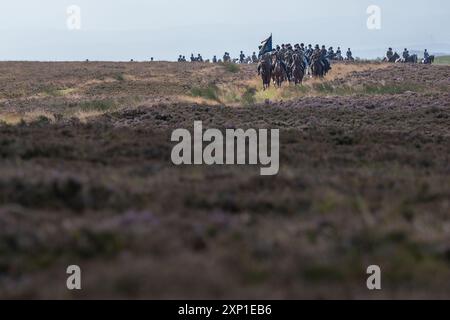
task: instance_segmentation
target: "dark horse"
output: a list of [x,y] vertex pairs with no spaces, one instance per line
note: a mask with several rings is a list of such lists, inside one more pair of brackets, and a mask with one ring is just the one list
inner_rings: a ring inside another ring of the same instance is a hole
[[323,78],[325,74],[325,69],[323,65],[320,60],[321,59],[316,59],[311,62],[311,67],[312,75],[316,77],[319,77]]
[[263,56],[258,66],[258,74],[260,74],[263,82],[263,90],[269,89],[272,76],[272,66],[270,56]]
[[429,59],[425,59],[425,57],[422,61],[423,64],[433,64],[435,60],[435,56],[433,55],[431,55],[427,58]]
[[292,68],[291,66],[292,72],[292,77],[295,84],[295,85],[299,84],[303,84],[302,83],[305,73],[305,68],[304,63],[300,55],[296,54],[293,57]]
[[399,58],[400,60],[400,57],[398,53],[396,52],[388,59],[386,56],[383,61],[391,63],[395,63]]
[[417,54],[413,54],[409,56],[406,62],[413,63],[418,63],[418,58]]
[[408,58],[404,59],[406,58],[401,58],[396,61],[396,62],[407,63],[418,63],[418,58],[417,54],[412,54],[414,55],[409,55]]
[[272,76],[275,83],[278,87],[281,87],[286,75],[280,59],[275,58],[273,63],[272,72]]

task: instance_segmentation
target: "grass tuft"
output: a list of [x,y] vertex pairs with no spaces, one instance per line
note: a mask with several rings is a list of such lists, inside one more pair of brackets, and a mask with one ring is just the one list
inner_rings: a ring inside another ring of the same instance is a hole
[[125,78],[123,74],[121,73],[117,73],[114,78],[118,81],[125,81]]
[[211,84],[206,87],[195,87],[191,89],[191,95],[194,97],[204,98],[210,100],[219,101],[219,88],[215,85]]
[[228,62],[226,63],[221,63],[220,65],[227,71],[231,73],[238,73],[240,70],[240,68],[237,64]]
[[99,111],[103,112],[112,110],[116,108],[116,104],[114,101],[110,100],[94,100],[92,101],[88,101],[84,102],[79,105],[80,110],[84,112]]

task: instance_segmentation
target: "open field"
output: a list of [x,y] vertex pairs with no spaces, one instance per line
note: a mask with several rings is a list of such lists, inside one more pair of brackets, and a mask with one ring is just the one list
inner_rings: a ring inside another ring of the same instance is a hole
[[436,57],[436,63],[442,65],[450,65],[450,56],[443,56],[439,57]]
[[[0,64],[0,298],[256,298],[450,298],[450,66],[434,65],[338,64],[326,80],[309,80],[301,87],[287,86],[262,92],[254,66],[164,63],[39,63],[9,62]],[[191,129],[195,120],[210,128],[280,128],[280,174],[275,177],[260,177],[258,167],[238,166],[212,167],[175,167],[170,160],[171,149],[170,134],[177,128]],[[83,271],[83,291],[73,293],[66,290],[66,266],[79,264]],[[374,264],[381,265],[383,273],[382,292],[369,292],[366,287],[366,267]]]

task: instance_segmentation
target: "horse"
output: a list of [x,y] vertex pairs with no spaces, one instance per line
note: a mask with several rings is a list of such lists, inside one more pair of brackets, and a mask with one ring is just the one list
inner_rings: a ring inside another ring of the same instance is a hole
[[258,74],[260,74],[263,82],[263,90],[269,89],[272,76],[272,66],[270,57],[266,56],[263,56],[260,61],[258,67]]
[[425,59],[425,57],[422,61],[422,64],[433,64],[435,60],[435,56],[433,55],[431,55],[427,58],[429,59]]
[[293,55],[293,54],[288,52],[285,54],[284,61],[286,68],[286,76],[289,82],[291,82],[292,76],[292,65],[294,60]]
[[400,57],[398,53],[396,51],[390,58],[386,57],[382,60],[385,62],[394,63],[399,59],[400,59]]
[[417,54],[412,54],[414,55],[409,55],[406,59],[404,58],[403,57],[396,60],[397,64],[398,62],[405,63],[418,63],[418,58]]
[[301,85],[305,74],[305,66],[300,55],[295,54],[293,57],[292,68],[291,66],[292,73],[292,77],[295,84],[296,85],[300,83]]
[[321,59],[314,59],[311,63],[311,68],[312,74],[313,76],[323,78],[325,74],[325,70],[323,65],[320,60]]
[[275,58],[272,68],[272,77],[277,87],[278,85],[279,89],[282,85],[283,80],[284,82],[285,76],[285,72],[280,59]]
[[345,59],[341,56],[343,55],[339,53],[340,54],[335,54],[334,59],[334,60],[338,61],[342,61]]
[[417,54],[414,54],[410,55],[406,61],[406,62],[413,63],[418,63],[418,58]]

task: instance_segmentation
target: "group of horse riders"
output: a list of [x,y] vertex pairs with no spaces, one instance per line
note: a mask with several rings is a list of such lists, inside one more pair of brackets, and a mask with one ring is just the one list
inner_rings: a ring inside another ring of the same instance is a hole
[[[211,61],[213,63],[218,63],[222,62],[229,63],[231,62],[245,64],[255,63],[255,65],[259,61],[258,57],[254,51],[253,54],[250,58],[250,56],[246,57],[242,50],[240,53],[239,59],[232,59],[229,52],[224,52],[223,59],[218,59],[216,55],[214,55]],[[204,60],[201,54],[194,56],[194,54],[191,54],[190,61],[193,62],[210,62],[210,60]],[[180,62],[187,62],[187,60],[185,56],[181,55],[180,54],[177,61]]]
[[[192,55],[191,53],[190,61],[193,62],[204,62],[203,58],[201,54],[198,54],[196,58],[193,53]],[[178,60],[178,62],[187,62],[187,60],[185,56],[179,55]]]
[[223,57],[223,60],[218,60],[216,55],[213,57],[212,62],[215,63],[221,62],[228,63],[232,62],[237,63],[243,64],[258,63],[258,57],[256,56],[256,52],[253,52],[253,54],[250,58],[250,56],[246,56],[243,51],[240,51],[240,54],[238,59],[232,59],[229,53],[227,52],[226,51]]
[[[301,79],[296,79],[293,70],[301,70],[301,78],[308,72],[314,76],[318,76],[321,77],[327,74],[331,69],[331,60],[344,60],[340,47],[339,46],[335,52],[332,46],[327,50],[325,46],[320,47],[317,45],[313,48],[311,44],[306,47],[302,42],[301,44],[297,44],[293,47],[289,44],[283,44],[277,47],[270,52],[261,52],[259,57],[258,72],[261,76],[262,69],[270,60],[272,72],[273,74],[278,63],[281,67],[285,80],[292,81],[296,83],[301,82]],[[354,60],[351,49],[349,48],[346,54],[345,60],[352,61]],[[262,46],[260,46],[260,50],[262,50]]]
[[[389,48],[384,59],[384,61],[390,62],[393,63],[397,62],[410,63],[417,63],[418,59],[417,54],[410,54],[407,48],[405,48],[402,54],[402,58],[397,52],[394,53],[393,49]],[[432,64],[434,61],[434,56],[429,54],[428,50],[426,48],[424,51],[422,63],[425,64]]]
[[[331,70],[330,61],[340,61],[344,60],[353,61],[354,59],[350,48],[348,49],[345,60],[339,46],[335,52],[332,46],[327,50],[323,45],[320,49],[317,44],[314,49],[310,43],[307,47],[303,44],[297,44],[293,47],[289,44],[283,44],[277,47],[270,52],[263,54],[256,55],[255,51],[251,57],[246,55],[241,51],[238,59],[232,59],[229,53],[225,52],[223,60],[217,59],[217,56],[213,56],[212,63],[225,62],[232,62],[244,64],[253,63],[260,63],[262,58],[270,56],[271,58],[280,60],[283,69],[288,73],[288,69],[292,65],[294,53],[299,55],[304,63],[305,70],[310,65],[312,61],[319,60],[326,72]],[[389,48],[383,61],[392,62],[407,62],[418,63],[418,58],[416,54],[410,54],[406,47],[401,56],[391,48]],[[434,56],[430,55],[427,49],[424,49],[422,64],[430,64],[434,62]],[[191,53],[190,62],[204,62],[203,58],[200,53],[196,56]],[[178,62],[186,62],[187,60],[185,56],[179,55]]]

